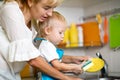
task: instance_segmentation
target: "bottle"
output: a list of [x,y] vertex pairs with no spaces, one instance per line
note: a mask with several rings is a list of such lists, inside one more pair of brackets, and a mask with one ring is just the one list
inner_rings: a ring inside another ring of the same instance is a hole
[[69,28],[67,28],[64,34],[63,44],[64,42],[66,44],[65,47],[70,47],[70,43],[69,36]]
[[80,48],[82,45],[83,47],[83,29],[80,25],[78,28],[78,38],[79,42],[78,40]]
[[78,31],[77,27],[75,23],[72,23],[70,27],[70,47],[78,47]]

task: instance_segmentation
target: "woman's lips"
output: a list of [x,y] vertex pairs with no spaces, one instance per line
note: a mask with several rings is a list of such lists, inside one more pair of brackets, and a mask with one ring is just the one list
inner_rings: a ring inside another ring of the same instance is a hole
[[48,17],[43,17],[39,20],[45,21],[47,18]]

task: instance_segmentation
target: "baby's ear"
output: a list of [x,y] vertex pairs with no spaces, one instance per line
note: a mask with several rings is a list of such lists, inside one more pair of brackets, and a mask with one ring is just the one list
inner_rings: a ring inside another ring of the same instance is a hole
[[44,34],[49,34],[51,31],[51,27],[45,27],[44,32],[46,33]]

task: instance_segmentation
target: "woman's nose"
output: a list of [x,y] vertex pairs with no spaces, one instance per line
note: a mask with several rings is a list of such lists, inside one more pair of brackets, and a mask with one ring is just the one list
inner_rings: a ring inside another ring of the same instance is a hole
[[48,16],[52,16],[53,9],[50,9],[47,13]]

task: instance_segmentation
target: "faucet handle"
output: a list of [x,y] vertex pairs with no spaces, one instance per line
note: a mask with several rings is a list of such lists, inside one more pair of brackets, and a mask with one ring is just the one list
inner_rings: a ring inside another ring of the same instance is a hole
[[99,53],[101,52],[97,52],[96,55],[101,59],[103,59],[101,54]]
[[108,75],[108,66],[107,62],[103,59],[101,54],[99,53],[101,52],[97,52],[96,54],[99,58],[103,60],[105,64],[104,65],[104,66],[101,70],[101,77],[107,77]]

